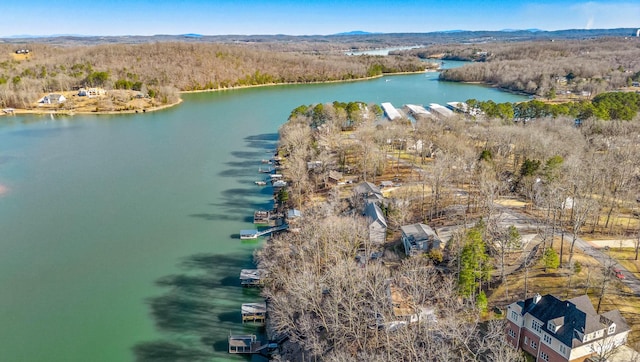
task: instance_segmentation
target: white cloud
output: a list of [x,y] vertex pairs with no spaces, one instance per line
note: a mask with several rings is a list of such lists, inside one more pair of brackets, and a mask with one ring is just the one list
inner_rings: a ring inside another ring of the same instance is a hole
[[577,29],[584,28],[588,29],[597,28],[607,29],[612,28],[631,28],[640,27],[640,3],[623,1],[609,2],[600,2],[596,1],[567,3],[566,1],[561,1],[554,3],[545,3],[527,4],[523,9],[522,19],[536,27],[548,30],[555,30],[577,28]]
[[619,28],[636,27],[640,26],[640,3],[622,2],[592,2],[577,3],[569,8],[571,14],[586,21],[586,28]]

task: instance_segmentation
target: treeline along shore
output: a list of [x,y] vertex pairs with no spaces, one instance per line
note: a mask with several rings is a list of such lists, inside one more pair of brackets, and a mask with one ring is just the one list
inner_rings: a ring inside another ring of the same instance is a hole
[[[466,32],[457,36],[439,34],[371,35],[353,35],[346,37],[278,37],[250,38],[237,41],[216,38],[209,41],[179,41],[169,38],[162,41],[129,43],[118,42],[89,44],[77,41],[56,43],[38,39],[0,43],[0,107],[27,110],[106,112],[118,112],[151,109],[178,103],[180,92],[207,91],[266,85],[359,80],[386,74],[416,72],[439,66],[424,59],[466,60],[471,62],[461,67],[442,70],[440,80],[483,83],[511,91],[528,94],[546,102],[591,99],[600,93],[621,90],[640,90],[640,39],[617,32],[573,33],[548,33],[544,35],[522,36],[519,32],[506,39],[502,33],[491,34],[477,33],[475,38]],[[346,55],[358,50],[380,47],[407,47],[410,41],[413,49],[392,51],[389,56]],[[97,88],[106,90],[106,96],[87,104],[72,96],[81,88]],[[37,102],[50,93],[65,94],[68,101],[44,106]]]
[[[363,360],[384,361],[481,361],[510,362],[530,360],[507,342],[506,306],[540,293],[589,300],[601,312],[618,309],[632,328],[627,343],[632,346],[638,342],[638,296],[611,275],[612,265],[623,262],[631,278],[637,278],[640,243],[635,243],[636,262],[631,262],[632,249],[619,254],[602,252],[603,258],[592,257],[601,240],[613,238],[637,238],[640,228],[636,214],[640,176],[637,109],[630,121],[592,116],[577,124],[571,115],[535,115],[526,122],[515,122],[487,113],[476,103],[468,113],[457,113],[447,118],[422,115],[411,121],[405,117],[387,120],[377,105],[355,102],[337,102],[297,106],[281,128],[277,156],[281,159],[287,197],[278,194],[282,207],[302,209],[302,218],[291,222],[290,231],[273,236],[254,256],[259,269],[267,276],[262,293],[268,305],[267,327],[271,340],[279,342],[274,360],[309,359],[327,361]],[[580,237],[589,238],[595,247],[583,248]],[[613,352],[616,348],[603,348],[599,355]]]
[[[59,93],[94,87],[109,90],[132,90],[154,100],[154,105],[164,105],[176,102],[181,91],[215,90],[262,85],[354,80],[394,73],[424,71],[429,65],[415,57],[395,56],[388,57],[374,56],[362,56],[352,57],[341,54],[322,54],[265,50],[249,45],[176,43],[129,44],[111,44],[88,46],[61,47],[35,43],[20,45],[28,48],[28,53],[16,54],[16,45],[0,44],[0,105],[4,108],[30,109],[36,107],[39,99],[48,93]],[[100,111],[127,110],[123,105],[125,100],[113,99],[98,106]],[[57,108],[66,109],[63,102]]]

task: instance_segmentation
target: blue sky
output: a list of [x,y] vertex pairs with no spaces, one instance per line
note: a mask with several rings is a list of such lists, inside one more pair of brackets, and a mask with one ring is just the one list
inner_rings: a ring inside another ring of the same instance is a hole
[[539,1],[451,0],[399,0],[394,2],[375,0],[322,0],[316,1],[294,0],[112,0],[65,0],[34,0],[24,1],[5,0],[1,7],[0,36],[70,34],[93,35],[140,35],[196,33],[207,35],[239,34],[244,35],[260,34],[321,35],[357,30],[373,32],[425,32],[451,30],[489,30],[538,28],[543,30],[640,27],[640,1],[600,1],[546,0]]

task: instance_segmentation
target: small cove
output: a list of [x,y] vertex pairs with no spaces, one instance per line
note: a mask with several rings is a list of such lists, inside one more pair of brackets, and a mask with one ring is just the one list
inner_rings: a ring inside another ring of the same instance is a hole
[[228,332],[249,332],[240,323],[240,303],[257,300],[257,292],[240,288],[238,277],[241,268],[252,267],[252,252],[261,242],[241,242],[237,236],[240,229],[252,228],[251,218],[255,209],[270,207],[270,188],[255,186],[261,161],[276,146],[278,127],[285,122],[291,110],[299,105],[337,101],[392,102],[397,108],[407,103],[422,104],[462,101],[471,98],[501,102],[526,100],[520,96],[477,85],[438,82],[436,73],[391,76],[359,82],[281,86],[186,94],[181,105],[157,112],[141,114],[58,117],[30,115],[0,118],[0,184],[5,187],[0,199],[0,283],[4,291],[0,297],[0,345],[4,361],[125,361],[133,359],[132,348],[137,346],[142,353],[192,353],[193,359],[244,360],[226,354]]

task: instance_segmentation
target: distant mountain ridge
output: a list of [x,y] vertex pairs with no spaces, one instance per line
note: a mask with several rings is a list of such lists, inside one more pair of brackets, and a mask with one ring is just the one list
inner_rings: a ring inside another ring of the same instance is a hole
[[132,44],[165,41],[209,42],[218,43],[266,42],[329,41],[340,43],[364,42],[373,44],[377,42],[380,47],[388,45],[422,45],[463,42],[478,43],[490,41],[508,41],[576,39],[583,39],[601,37],[635,37],[637,28],[599,29],[573,29],[550,31],[535,29],[507,29],[496,31],[451,30],[423,33],[375,33],[358,30],[328,35],[205,35],[194,33],[175,35],[162,34],[149,36],[132,35],[120,36],[96,36],[71,34],[46,36],[28,35],[17,35],[9,37],[0,38],[0,42],[7,43],[26,43],[35,41],[48,44],[77,44],[128,43]]

